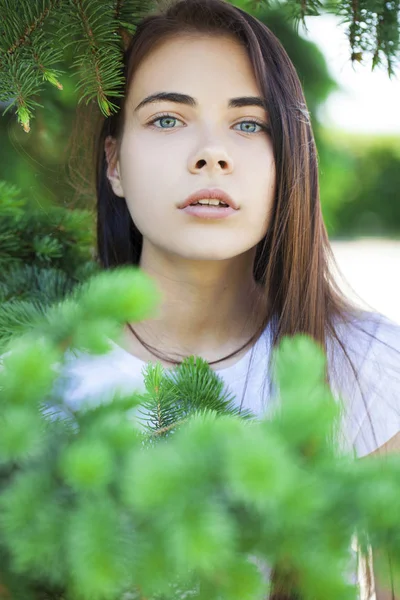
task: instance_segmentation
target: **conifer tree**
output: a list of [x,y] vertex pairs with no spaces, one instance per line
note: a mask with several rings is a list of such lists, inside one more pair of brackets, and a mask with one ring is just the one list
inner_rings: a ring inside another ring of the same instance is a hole
[[93,259],[94,231],[94,221],[91,212],[87,210],[70,210],[60,206],[49,206],[44,210],[25,199],[17,187],[6,182],[0,181],[0,353],[11,338],[22,333],[33,326],[36,320],[41,317],[49,306],[64,299],[77,286],[83,283],[90,275],[99,269]]

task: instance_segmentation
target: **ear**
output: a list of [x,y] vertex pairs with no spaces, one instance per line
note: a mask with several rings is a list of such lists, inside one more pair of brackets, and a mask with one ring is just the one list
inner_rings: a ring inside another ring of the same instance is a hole
[[121,179],[119,169],[119,162],[117,158],[117,144],[115,139],[111,136],[107,136],[104,148],[108,165],[106,174],[115,195],[120,197],[124,197],[124,193]]

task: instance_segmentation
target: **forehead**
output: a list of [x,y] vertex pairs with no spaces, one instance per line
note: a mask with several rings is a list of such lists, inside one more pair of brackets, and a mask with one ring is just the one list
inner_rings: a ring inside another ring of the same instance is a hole
[[225,35],[212,36],[201,34],[186,34],[173,39],[161,41],[145,58],[140,64],[134,75],[130,85],[129,100],[135,106],[146,96],[155,92],[172,90],[190,94],[198,98],[200,103],[202,97],[226,98],[247,94],[257,95],[259,91],[250,60],[245,49],[236,37]]

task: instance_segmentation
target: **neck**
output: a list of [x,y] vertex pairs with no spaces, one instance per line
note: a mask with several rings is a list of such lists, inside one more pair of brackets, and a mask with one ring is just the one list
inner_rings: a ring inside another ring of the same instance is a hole
[[267,307],[264,290],[253,281],[252,268],[255,249],[232,259],[208,261],[192,261],[158,254],[152,248],[142,253],[140,268],[155,280],[162,294],[163,299],[157,315],[139,323],[131,324],[133,328],[144,341],[166,354],[174,354],[210,356],[224,356],[239,347],[253,335],[260,325]]

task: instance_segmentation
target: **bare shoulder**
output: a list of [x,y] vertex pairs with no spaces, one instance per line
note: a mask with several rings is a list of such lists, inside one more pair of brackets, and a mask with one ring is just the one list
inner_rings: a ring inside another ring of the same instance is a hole
[[387,454],[395,454],[400,453],[400,432],[397,432],[396,434],[381,446],[369,454],[361,458],[364,459],[373,456],[377,456],[377,455],[381,456]]

